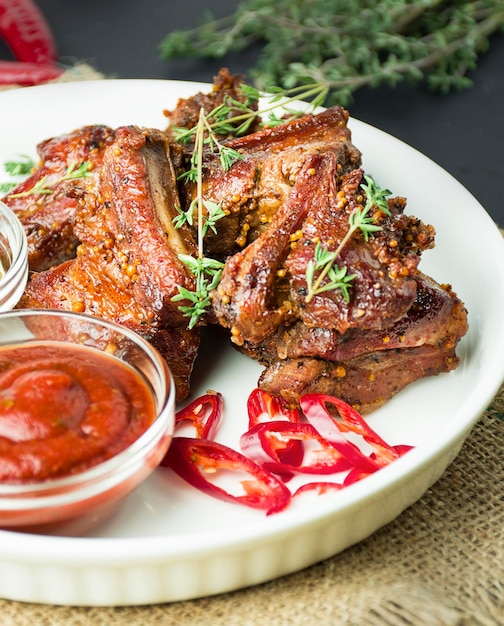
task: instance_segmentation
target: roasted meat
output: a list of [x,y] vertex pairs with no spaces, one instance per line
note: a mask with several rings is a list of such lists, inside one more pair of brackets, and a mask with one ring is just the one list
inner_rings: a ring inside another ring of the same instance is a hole
[[[362,170],[357,169],[339,178],[336,158],[332,152],[307,157],[286,201],[279,208],[265,231],[242,251],[229,257],[213,299],[214,310],[220,324],[230,329],[231,341],[244,352],[266,366],[258,386],[295,404],[303,393],[319,392],[335,395],[360,408],[365,413],[377,407],[414,380],[454,369],[458,363],[454,348],[467,330],[467,316],[463,305],[450,288],[442,288],[417,270],[422,251],[434,245],[434,228],[404,214],[405,198],[389,198],[387,213],[375,208],[374,222],[380,229],[369,236],[358,230],[349,239],[345,239],[350,227],[349,216],[366,201]],[[352,277],[348,298],[338,287],[322,291],[308,301],[307,269],[319,242],[324,242],[329,252],[340,250],[337,261]]]
[[75,215],[74,232],[80,242],[76,257],[46,271],[37,273],[31,277],[19,306],[64,309],[85,312],[120,323],[138,332],[152,342],[166,358],[174,375],[179,400],[189,394],[189,380],[199,343],[199,332],[187,330],[187,323],[178,306],[171,299],[179,284],[190,290],[194,289],[194,279],[178,258],[178,253],[195,254],[195,244],[190,232],[185,227],[175,231],[172,222],[178,204],[176,182],[170,156],[170,146],[167,136],[160,131],[121,126],[115,133],[115,141],[105,150],[102,166],[95,186],[87,188],[80,197]]
[[[225,103],[229,109],[228,117],[230,118],[242,112],[233,102],[243,104],[252,110],[257,110],[257,101],[251,103],[242,90],[243,78],[237,75],[232,75],[227,68],[222,68],[214,78],[213,89],[209,92],[199,92],[188,98],[180,98],[175,108],[164,112],[169,121],[167,132],[172,132],[174,127],[190,129],[197,125],[201,109],[212,124],[213,120],[212,112]],[[253,120],[248,128],[249,132],[257,130],[260,120],[259,116]]]
[[[225,262],[220,283],[211,295],[211,308],[198,324],[208,326],[207,331],[227,329],[233,346],[265,366],[257,385],[296,404],[301,394],[317,392],[338,396],[368,414],[416,379],[453,370],[459,363],[455,348],[468,329],[466,308],[451,288],[423,274],[418,267],[422,253],[434,246],[435,228],[406,213],[406,199],[385,194],[377,200],[362,165],[360,150],[353,145],[346,111],[337,105],[317,114],[305,114],[275,126],[261,128],[255,115],[247,135],[234,138],[221,133],[218,142],[240,155],[226,171],[209,143],[203,150],[199,183],[184,175],[190,166],[195,143],[180,144],[175,141],[174,126],[194,128],[203,109],[208,116],[217,106],[247,101],[239,78],[222,69],[211,92],[183,100],[167,115],[171,126],[164,131],[131,126],[114,129],[91,127],[40,144],[41,166],[7,201],[20,216],[29,234],[32,275],[19,306],[79,310],[121,323],[145,336],[164,355],[174,374],[179,401],[189,395],[191,374],[200,343],[198,325],[192,331],[176,297],[182,288],[194,292],[196,279],[178,257],[182,254],[194,257],[202,253],[195,219],[176,229],[172,220],[196,206],[220,205],[224,215],[204,239],[204,255]],[[70,165],[90,162],[89,177],[63,181]],[[46,176],[52,177],[50,195],[25,193]],[[320,252],[332,259],[325,270],[313,263]],[[365,210],[370,230],[355,225],[355,217]]]
[[[220,205],[227,215],[217,223],[216,233],[209,232],[205,242],[208,255],[222,259],[243,248],[259,236],[266,228],[279,208],[285,203],[308,156],[329,152],[335,155],[338,178],[360,166],[362,153],[352,144],[350,132],[347,126],[348,114],[346,110],[336,106],[316,115],[306,115],[280,125],[264,129],[248,135],[226,141],[225,146],[241,154],[228,171],[223,171],[217,155],[208,151],[204,154],[203,185],[203,197],[207,200]],[[181,190],[181,199],[185,207],[189,207],[195,196],[196,190],[194,183],[186,183]]]
[[[105,149],[114,141],[114,131],[107,126],[97,125],[83,127],[70,133],[43,141],[37,147],[40,162],[35,171],[6,195],[3,200],[16,214],[24,226],[28,242],[29,266],[32,271],[41,271],[75,256],[75,250],[79,243],[73,229],[77,202],[75,195],[81,193],[82,188],[95,185]],[[68,176],[69,169],[75,170],[87,163],[85,176],[74,178]],[[37,185],[45,190],[41,193],[36,193]]]
[[415,300],[405,315],[390,327],[379,330],[350,330],[343,334],[334,329],[319,327],[309,327],[300,320],[290,326],[279,326],[274,334],[260,344],[245,344],[242,348],[249,356],[261,362],[266,368],[259,381],[260,387],[295,404],[301,394],[316,392],[334,395],[359,408],[362,413],[369,413],[415,380],[455,369],[460,364],[455,349],[460,339],[468,331],[467,316],[464,305],[448,285],[442,286],[419,272],[416,277],[417,287]]
[[298,318],[308,325],[334,329],[343,334],[350,328],[373,329],[387,327],[405,314],[415,299],[416,285],[414,278],[420,250],[433,244],[433,230],[418,220],[406,218],[402,213],[403,201],[397,198],[389,203],[391,216],[379,216],[381,230],[371,239],[357,232],[343,248],[338,258],[338,264],[344,265],[354,278],[351,284],[351,296],[347,302],[342,291],[333,289],[318,294],[308,303],[306,269],[318,242],[326,242],[329,251],[336,250],[349,229],[348,216],[363,200],[361,188],[362,170],[355,170],[338,181],[336,176],[338,165],[334,155],[330,152],[310,156],[306,161],[285,203],[279,208],[265,232],[242,251],[234,255],[227,261],[220,284],[214,294],[214,309],[221,324],[231,329],[233,340],[237,345],[246,342],[258,343],[274,333],[279,323],[291,323]]

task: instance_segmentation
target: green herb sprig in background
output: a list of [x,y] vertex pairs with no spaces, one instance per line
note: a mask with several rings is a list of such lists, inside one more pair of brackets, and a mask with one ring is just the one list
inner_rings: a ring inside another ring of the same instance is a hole
[[210,15],[197,29],[171,32],[160,44],[160,55],[165,58],[192,56],[217,59],[234,52],[256,47],[260,52],[257,62],[251,73],[251,78],[259,89],[267,90],[271,84],[289,88],[310,83],[323,84],[329,94],[326,104],[349,105],[355,91],[364,86],[375,87],[381,84],[395,85],[401,81],[426,82],[431,89],[445,93],[454,88],[465,88],[473,84],[467,73],[476,67],[479,54],[487,49],[490,35],[504,27],[504,0],[449,1],[445,0],[310,0],[242,0],[233,14],[221,19],[215,19]]

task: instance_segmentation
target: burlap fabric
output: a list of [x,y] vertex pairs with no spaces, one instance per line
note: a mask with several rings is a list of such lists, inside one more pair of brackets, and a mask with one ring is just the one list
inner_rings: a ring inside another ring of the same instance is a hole
[[[139,626],[161,625],[194,626],[312,626],[316,624],[333,626],[502,626],[504,620],[504,385],[466,440],[458,456],[438,482],[417,502],[391,523],[366,540],[334,557],[295,574],[255,587],[218,596],[156,606],[99,608],[47,606],[0,600],[0,625],[31,626],[106,626],[118,625]],[[78,78],[98,76],[92,71],[80,66]],[[76,74],[66,74],[65,80],[75,79]]]

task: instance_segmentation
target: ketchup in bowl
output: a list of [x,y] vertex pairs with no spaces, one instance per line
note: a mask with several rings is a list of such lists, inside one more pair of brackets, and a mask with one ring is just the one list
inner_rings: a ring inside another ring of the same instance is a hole
[[96,465],[124,450],[149,428],[156,416],[156,409],[152,393],[147,384],[131,367],[106,353],[82,346],[74,346],[55,342],[40,344],[32,343],[15,347],[0,348],[0,482],[33,482],[72,474]]
[[163,358],[148,342],[127,328],[90,316],[72,312],[26,309],[0,313],[0,528],[37,533],[72,535],[83,533],[100,523],[113,513],[124,498],[154,471],[166,453],[172,438],[175,421],[175,387],[169,370]]

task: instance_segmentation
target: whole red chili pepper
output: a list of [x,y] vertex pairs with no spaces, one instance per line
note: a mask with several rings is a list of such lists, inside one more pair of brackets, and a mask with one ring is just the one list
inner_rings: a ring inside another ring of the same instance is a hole
[[0,84],[31,86],[51,81],[57,79],[63,73],[63,69],[51,64],[32,63],[0,60]]
[[37,5],[31,0],[0,0],[0,35],[6,42],[17,60],[30,63],[50,63],[57,60],[56,45],[49,25]]
[[[233,449],[214,441],[176,436],[173,439],[167,454],[161,463],[164,467],[169,467],[183,479],[196,488],[209,495],[223,500],[242,504],[253,508],[265,510],[268,515],[283,510],[290,501],[291,495],[287,487],[271,473]],[[219,472],[236,472],[238,483],[243,491],[243,495],[235,495],[210,480],[218,477]],[[249,477],[244,479],[243,474]]]

